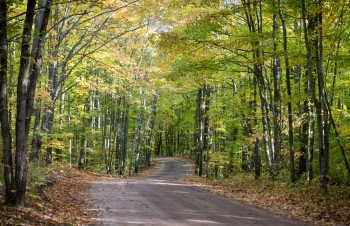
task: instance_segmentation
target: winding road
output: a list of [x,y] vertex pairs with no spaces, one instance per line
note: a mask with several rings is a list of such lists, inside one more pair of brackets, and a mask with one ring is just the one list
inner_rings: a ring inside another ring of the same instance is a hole
[[177,181],[192,172],[191,167],[184,161],[173,158],[161,158],[156,160],[161,163],[160,170],[154,175],[149,177],[134,179],[106,179],[94,181],[91,187],[91,205],[88,209],[96,211],[98,216],[95,225],[237,225],[241,226],[246,225],[262,225],[266,226],[289,225],[308,225],[300,222],[283,218],[262,210],[250,207],[190,185]]

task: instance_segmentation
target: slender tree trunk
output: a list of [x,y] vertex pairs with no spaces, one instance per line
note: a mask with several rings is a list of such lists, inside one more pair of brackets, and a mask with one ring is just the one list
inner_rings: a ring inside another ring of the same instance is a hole
[[203,172],[203,159],[204,139],[204,112],[203,108],[205,107],[204,94],[204,86],[203,84],[199,90],[198,89],[197,100],[197,124],[198,132],[197,143],[196,162],[196,173],[200,176],[202,176]]
[[[81,144],[80,148],[79,157],[78,167],[81,169],[86,169],[87,161],[87,147],[88,141],[86,137],[86,128],[88,123],[85,115],[83,115],[82,124]],[[87,102],[84,107],[84,113],[88,113],[89,111],[89,100],[87,100]]]
[[[63,129],[64,125],[64,121],[65,103],[65,95],[64,93],[60,96],[59,113],[59,131],[58,129],[59,134],[62,134],[64,132]],[[63,150],[61,149],[56,149],[56,161],[61,162],[62,162],[63,158]],[[62,83],[61,87],[61,91],[65,90],[64,89],[64,83]],[[61,138],[60,141],[63,141]]]
[[[45,107],[43,113],[41,128],[42,132],[47,134],[50,140],[52,136],[54,128],[55,105],[58,91],[60,87],[58,81],[58,59],[57,61],[59,49],[61,43],[59,39],[60,34],[59,33],[59,24],[57,23],[58,19],[58,7],[56,7],[54,18],[54,24],[53,29],[57,34],[50,35],[50,39],[58,42],[51,47],[51,52],[50,56],[55,62],[50,61],[48,68],[48,91],[50,95],[50,101]],[[49,165],[52,163],[52,148],[48,147],[46,150],[46,164]],[[63,68],[61,73],[65,73]],[[40,141],[41,143],[41,137],[39,137]]]
[[74,153],[71,155],[74,155],[74,161],[78,167],[79,165],[79,160],[78,156],[79,146],[79,132],[80,132],[77,125],[76,127],[75,125],[75,137],[74,144],[75,148],[74,149]]
[[[262,126],[263,130],[263,134],[267,167],[271,175],[273,176],[272,166],[274,153],[273,146],[271,140],[271,132],[269,116],[269,109],[267,99],[266,85],[264,80],[262,64],[261,63],[261,49],[260,45],[259,40],[254,40],[256,41],[252,41],[253,51],[252,51],[254,62],[254,67],[253,71],[256,81],[258,87],[261,104]],[[258,35],[262,33],[262,17],[261,2],[254,1],[253,3],[249,0],[242,0],[243,4],[249,31],[251,34]],[[256,6],[259,2],[259,7]],[[255,13],[252,13],[254,9]]]
[[[273,24],[273,46],[274,50],[273,63],[273,91],[274,89],[273,96],[273,121],[274,125],[273,128],[274,132],[273,135],[274,143],[273,141],[274,149],[274,170],[276,174],[280,168],[279,164],[281,157],[280,149],[281,143],[280,139],[281,135],[282,128],[281,111],[280,107],[281,103],[281,94],[280,90],[281,80],[281,72],[280,59],[277,55],[277,41],[276,37],[278,30],[276,10],[274,5]],[[274,0],[273,5],[276,4]],[[283,26],[283,21],[282,24]],[[289,67],[288,70],[289,72]]]
[[257,137],[256,139],[254,153],[254,158],[255,174],[255,178],[256,180],[260,178],[261,174],[261,164],[260,147],[260,139]]
[[115,155],[115,165],[114,169],[117,170],[120,168],[120,161],[121,155],[120,151],[121,143],[122,122],[122,106],[123,102],[122,101],[122,97],[119,97],[118,100],[118,105],[115,117],[116,118],[115,121],[114,141]]
[[150,120],[147,137],[146,140],[146,154],[144,164],[145,167],[150,167],[151,163],[152,148],[153,130],[154,132],[155,122],[157,109],[157,105],[158,93],[154,94],[153,100],[151,104],[152,110],[152,115],[150,116]]
[[210,145],[211,141],[210,130],[210,116],[209,114],[210,104],[211,88],[207,85],[205,86],[204,95],[204,99],[203,101],[205,106],[203,107],[204,113],[204,136],[203,145],[204,149],[206,152],[206,177],[209,178],[210,174]]
[[161,130],[158,134],[157,144],[156,153],[154,153],[158,156],[160,156],[162,152],[162,141],[163,143],[162,136],[163,132]]
[[81,139],[81,144],[79,156],[79,163],[78,165],[80,169],[84,169],[85,170],[86,168],[87,159],[86,161],[87,154],[87,141],[88,143],[85,133],[84,129],[82,132]]
[[267,105],[266,98],[266,92],[263,87],[263,85],[259,82],[258,81],[258,86],[261,104],[262,125],[263,131],[263,135],[265,147],[265,153],[266,157],[267,167],[271,175],[272,171],[272,163],[273,163],[272,159],[272,155],[270,147],[270,142],[269,129],[267,120],[268,116],[268,112],[266,106]]
[[[317,14],[314,19],[309,20],[309,26],[312,37],[312,41],[310,45],[309,36],[309,32],[306,28],[306,4],[305,0],[302,0],[302,15],[304,26],[304,34],[305,44],[307,51],[307,72],[309,77],[310,91],[313,103],[314,103],[316,111],[316,119],[318,134],[318,142],[320,161],[321,182],[321,186],[322,190],[327,191],[327,174],[325,156],[324,129],[323,125],[324,119],[322,113],[324,103],[323,102],[323,94],[324,90],[322,74],[322,64],[320,61],[322,60],[322,56],[320,56],[319,42],[318,38],[320,38],[320,31],[315,33],[315,28],[318,26],[314,26],[313,22],[320,21]],[[319,101],[316,96],[315,79],[313,73],[313,66],[315,60],[316,64],[319,89]],[[312,54],[313,50],[316,54],[316,59],[313,59]]]
[[45,40],[49,18],[51,10],[52,0],[46,0],[46,2],[42,17],[38,16],[37,20],[41,20],[41,24],[39,21],[36,25],[40,28],[38,30],[39,32],[38,37],[34,37],[32,54],[33,60],[30,66],[29,79],[29,83],[27,91],[26,106],[26,118],[25,122],[26,130],[26,134],[28,134],[30,126],[31,118],[33,111],[33,106],[35,94],[36,86],[38,80],[41,75],[42,60],[43,60]]
[[[102,131],[103,129],[102,144],[102,150],[100,162],[100,167],[102,163],[106,163],[106,158],[107,160],[106,153],[106,148],[107,130],[107,123],[108,113],[108,109],[109,108],[105,107],[103,109],[104,114],[103,115],[103,124]],[[105,95],[104,98],[105,99],[104,104],[107,105],[107,95]]]
[[0,113],[1,133],[3,141],[3,157],[4,171],[5,193],[5,204],[15,204],[15,199],[13,191],[13,184],[14,180],[12,156],[12,143],[10,126],[9,121],[9,116],[7,86],[8,77],[7,79],[8,63],[7,65],[8,57],[8,51],[7,28],[7,5],[6,0],[0,0]]
[[[46,124],[47,123],[45,127],[46,127],[45,131],[49,136],[50,141],[52,138],[53,133],[54,115],[54,109],[52,109],[53,111],[49,113],[48,114],[48,119],[46,120]],[[46,150],[46,164],[48,165],[52,164],[52,147],[48,147]]]
[[141,137],[142,127],[144,120],[144,114],[145,100],[142,100],[140,110],[140,114],[138,119],[137,126],[134,133],[134,137],[133,144],[132,153],[130,159],[129,172],[129,176],[131,176],[133,155],[136,154],[135,159],[135,163],[134,172],[137,173],[139,172],[140,168],[140,153]]
[[120,175],[124,174],[126,163],[127,144],[128,140],[129,116],[129,104],[128,104],[126,99],[124,95],[123,100],[124,105],[123,122],[122,140],[121,155],[121,162],[120,171]]
[[306,166],[307,180],[310,181],[313,179],[313,169],[312,164],[314,156],[314,136],[315,126],[314,113],[314,109],[310,106],[309,105],[308,117],[309,119],[308,120],[307,147],[307,157]]
[[289,145],[290,165],[290,180],[293,184],[295,182],[294,161],[294,154],[293,135],[293,131],[292,104],[291,100],[292,96],[291,89],[290,68],[289,63],[288,48],[287,35],[287,31],[285,22],[284,17],[281,6],[281,0],[278,0],[279,12],[280,19],[282,24],[283,32],[283,44],[285,64],[286,70],[285,75],[286,73],[286,81],[288,100],[287,104],[288,112],[288,141]]
[[39,133],[40,133],[40,126],[41,112],[41,108],[39,105],[35,110],[34,130],[33,133],[32,148],[30,155],[30,159],[36,167],[37,166],[39,165],[39,161],[41,146],[42,143],[41,140]]
[[[301,123],[300,148],[299,167],[298,174],[299,177],[308,170],[306,170],[307,161],[308,153],[307,155],[308,145],[308,134],[309,128],[308,130],[309,124],[309,100],[304,100],[303,103],[302,112],[300,115],[301,119]],[[305,86],[304,91],[307,95],[308,93],[308,83],[309,82],[305,81]]]
[[112,168],[111,167],[113,154],[112,149],[113,148],[112,145],[113,133],[115,121],[114,117],[115,115],[113,108],[110,111],[109,129],[108,145],[107,146],[108,150],[108,154],[106,160],[106,169],[107,173],[111,173]]
[[[69,93],[68,95],[68,111],[67,120],[68,128],[68,132],[71,132],[71,101]],[[69,141],[68,153],[69,155],[69,167],[72,168],[72,139],[70,136]]]
[[[41,140],[39,135],[40,127],[40,120],[41,110],[39,105],[35,110],[35,117],[34,128],[32,144],[32,149],[30,155],[30,159],[33,163],[36,167],[39,163],[39,157],[41,145]],[[45,4],[46,0],[39,0],[38,4],[38,8],[41,8],[37,14],[35,18],[34,35],[33,33],[32,55],[34,59],[38,49],[40,33],[41,32],[41,27],[43,20]],[[39,70],[34,71],[33,68],[34,70],[35,65],[31,64],[30,72],[31,74],[35,73],[39,73],[38,77],[42,76],[40,71],[41,65],[38,65],[35,67],[40,66]]]
[[323,14],[322,10],[323,10],[323,0],[318,0],[318,8],[319,10],[317,14],[317,24],[318,22],[317,31],[317,41],[318,41],[316,50],[317,56],[317,71],[318,83],[319,101],[320,109],[322,113],[322,119],[320,125],[323,133],[319,133],[319,144],[322,149],[320,149],[320,158],[321,180],[321,185],[323,190],[327,191],[328,176],[329,160],[329,133],[325,133],[329,130],[329,119],[327,106],[326,99],[326,95],[324,78],[323,71]]

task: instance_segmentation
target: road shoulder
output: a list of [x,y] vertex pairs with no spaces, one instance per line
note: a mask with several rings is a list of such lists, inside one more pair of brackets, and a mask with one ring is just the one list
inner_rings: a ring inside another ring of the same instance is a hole
[[[295,187],[281,187],[272,182],[262,184],[261,182],[243,183],[235,183],[230,180],[210,180],[196,176],[191,175],[183,180],[184,183],[191,184],[200,188],[231,199],[246,205],[264,210],[277,215],[317,225],[350,225],[350,212],[345,211],[350,208],[347,205],[349,199],[333,201],[335,203],[343,203],[341,209],[336,209],[329,207],[333,204],[330,203],[334,197],[325,198],[318,194],[317,185],[313,186],[312,185],[308,186],[303,190],[299,190]],[[340,199],[338,195],[336,199]]]

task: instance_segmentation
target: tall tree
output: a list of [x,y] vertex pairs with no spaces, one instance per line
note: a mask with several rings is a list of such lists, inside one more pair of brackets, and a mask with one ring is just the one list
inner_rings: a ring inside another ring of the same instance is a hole
[[3,160],[4,168],[5,190],[5,204],[11,204],[15,203],[13,189],[14,177],[13,173],[12,152],[12,144],[10,124],[9,120],[8,97],[7,91],[8,87],[8,79],[7,75],[8,71],[8,50],[7,27],[7,4],[6,0],[1,0],[0,3],[0,115],[1,131],[3,142]]

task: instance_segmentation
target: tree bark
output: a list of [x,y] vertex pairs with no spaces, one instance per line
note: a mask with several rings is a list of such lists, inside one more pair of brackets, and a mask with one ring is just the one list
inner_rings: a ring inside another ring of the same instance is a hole
[[323,68],[323,11],[322,13],[323,7],[323,0],[318,0],[318,6],[319,10],[317,14],[317,46],[316,50],[317,56],[317,73],[318,81],[319,103],[319,107],[322,115],[321,122],[318,126],[321,126],[321,133],[319,130],[319,139],[320,151],[319,155],[320,159],[321,181],[321,186],[324,191],[327,191],[328,176],[329,160],[329,118],[326,100],[325,83],[324,81]]
[[31,59],[30,43],[32,34],[32,27],[34,19],[35,12],[36,0],[28,0],[27,7],[22,36],[21,53],[20,62],[20,66],[18,78],[17,91],[17,105],[16,128],[16,153],[15,160],[16,168],[15,172],[16,194],[16,204],[23,206],[25,197],[27,176],[28,165],[27,160],[28,138],[28,134],[29,128],[26,128],[26,118],[27,114],[26,112],[28,93],[27,94],[28,84],[29,70]]
[[290,178],[291,184],[295,182],[294,161],[294,154],[293,135],[293,131],[292,104],[291,100],[292,96],[291,88],[290,73],[289,59],[288,52],[287,31],[285,22],[284,17],[281,6],[281,0],[278,0],[279,14],[282,25],[283,33],[283,44],[286,73],[285,71],[286,77],[287,94],[288,98],[287,106],[288,112],[288,142],[289,146],[290,166],[289,164],[290,172]]
[[148,132],[146,140],[146,149],[144,165],[146,167],[150,167],[151,163],[152,147],[153,132],[154,130],[156,117],[157,109],[157,103],[158,95],[159,94],[155,93],[151,104],[152,110],[152,115],[150,116],[150,120],[149,125]]
[[122,136],[121,156],[121,158],[120,175],[123,175],[125,170],[126,162],[126,156],[128,144],[128,137],[129,119],[129,102],[128,104],[125,95],[123,98],[124,107],[123,118]]
[[[79,159],[78,166],[80,169],[86,169],[87,161],[87,149],[88,141],[86,137],[86,128],[88,123],[86,118],[85,114],[83,116],[82,122],[82,126],[81,143],[79,155]],[[84,113],[86,113],[88,113],[90,103],[88,99],[87,102],[84,107]]]
[[[274,176],[272,168],[274,152],[274,148],[271,141],[271,132],[269,114],[269,108],[267,100],[266,84],[265,83],[263,73],[263,66],[261,62],[261,49],[260,45],[259,40],[255,40],[251,43],[253,48],[252,53],[254,62],[253,69],[254,76],[255,76],[260,98],[261,106],[262,126],[264,142],[265,146],[265,152],[267,165],[270,175]],[[243,4],[249,31],[251,34],[258,35],[262,33],[262,20],[261,1],[259,1],[259,7],[257,7],[257,1],[252,2],[249,0],[242,0]],[[253,9],[255,9],[255,21],[253,14]]]
[[131,176],[133,155],[136,154],[135,158],[135,162],[134,173],[138,173],[140,169],[140,154],[141,136],[142,128],[144,120],[144,114],[145,100],[143,99],[141,103],[140,112],[140,114],[138,120],[136,130],[135,128],[133,143],[132,152],[130,158],[129,172],[129,176]]
[[12,143],[10,126],[9,121],[8,97],[7,90],[7,86],[8,77],[7,79],[8,63],[7,65],[8,57],[8,50],[7,27],[7,5],[6,0],[0,0],[0,113],[1,133],[3,141],[3,157],[4,171],[5,193],[5,204],[15,204],[15,199],[13,191],[13,183],[14,181],[12,155]]
[[[302,17],[304,25],[304,34],[305,44],[307,51],[307,72],[309,77],[310,91],[312,101],[315,106],[316,110],[316,119],[318,135],[318,142],[320,162],[321,186],[322,190],[327,191],[327,171],[325,151],[324,120],[328,120],[323,117],[327,117],[328,113],[323,112],[325,104],[324,101],[324,89],[322,69],[322,47],[319,46],[322,41],[322,28],[317,28],[319,29],[316,33],[316,27],[321,25],[316,23],[322,23],[322,11],[320,16],[318,12],[314,18],[309,19],[309,29],[312,34],[312,39],[310,44],[309,32],[306,27],[306,4],[305,0],[302,0]],[[313,67],[314,61],[316,61],[317,75],[318,80],[319,96],[318,94],[319,99],[317,99],[316,94],[316,90],[315,86],[316,80],[313,74]],[[315,56],[313,59],[313,50]],[[323,2],[319,1],[319,5]]]
[[261,174],[261,164],[260,147],[260,139],[257,137],[256,139],[254,153],[254,158],[255,174],[255,178],[256,180],[260,178]]
[[211,144],[210,127],[210,116],[209,114],[210,104],[211,88],[207,85],[205,86],[204,95],[204,104],[205,106],[203,107],[204,113],[204,138],[203,143],[204,151],[206,151],[206,177],[209,178],[210,174],[210,148]]
[[[277,38],[276,38],[278,30],[279,30],[277,22],[277,11],[275,6],[276,4],[274,0],[273,5],[274,5],[273,24],[273,47],[274,51],[273,56],[273,91],[274,89],[273,96],[273,128],[274,132],[273,135],[274,155],[273,157],[274,161],[274,165],[273,167],[276,174],[279,170],[280,166],[279,165],[281,157],[280,149],[281,145],[281,134],[282,128],[281,111],[280,107],[281,103],[281,94],[280,90],[281,82],[281,66],[280,59],[276,52],[277,52]],[[283,21],[282,24],[283,26]],[[289,67],[288,70],[289,72]]]

